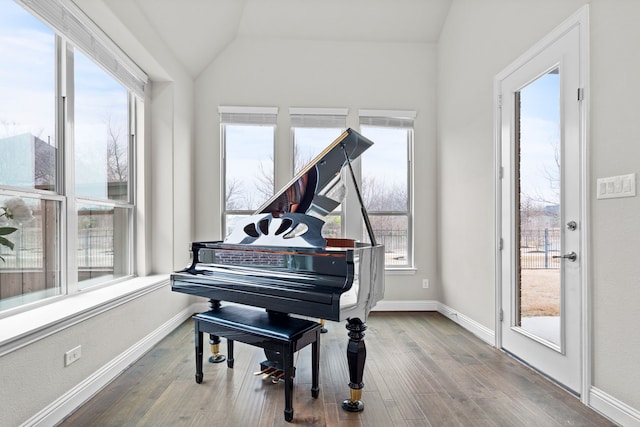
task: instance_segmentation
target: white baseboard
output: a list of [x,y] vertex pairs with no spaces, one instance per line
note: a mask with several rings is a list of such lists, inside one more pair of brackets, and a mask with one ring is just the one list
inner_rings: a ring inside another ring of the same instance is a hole
[[495,331],[477,322],[471,318],[460,313],[442,303],[438,303],[438,311],[445,316],[475,335],[486,343],[492,346],[496,346]]
[[437,301],[425,300],[415,300],[417,301],[403,300],[391,301],[387,300],[383,300],[378,302],[372,311],[437,311],[438,305]]
[[194,305],[184,309],[151,333],[97,371],[22,424],[21,427],[34,426],[42,427],[55,425],[60,422],[92,397],[112,381],[187,319],[195,312]]
[[491,346],[495,346],[495,332],[470,318],[443,304],[437,301],[429,300],[424,300],[410,301],[404,300],[394,301],[382,300],[374,307],[373,311],[437,311],[469,331]]
[[629,406],[623,403],[604,392],[594,387],[591,387],[589,393],[589,406],[621,426],[630,427],[640,427],[640,411]]

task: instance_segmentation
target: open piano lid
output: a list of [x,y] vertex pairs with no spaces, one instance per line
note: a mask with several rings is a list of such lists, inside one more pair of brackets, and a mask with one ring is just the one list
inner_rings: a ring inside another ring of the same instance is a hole
[[225,243],[252,244],[263,244],[281,246],[305,246],[320,247],[326,244],[321,235],[322,219],[340,205],[346,193],[346,188],[341,179],[341,169],[359,156],[374,143],[350,128],[345,131],[293,178],[284,188],[277,192],[268,200],[245,222],[239,223],[232,233],[225,239]]
[[262,205],[255,213],[272,213],[275,217],[283,213],[301,213],[321,218],[332,212],[342,201],[345,194],[345,190],[340,178],[341,170],[349,160],[353,161],[374,143],[355,131],[349,128],[305,167],[283,188]]

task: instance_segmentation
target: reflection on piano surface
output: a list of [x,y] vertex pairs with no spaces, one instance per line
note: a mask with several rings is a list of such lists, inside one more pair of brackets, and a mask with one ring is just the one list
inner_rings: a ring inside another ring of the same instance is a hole
[[[372,308],[384,295],[384,247],[376,243],[350,163],[371,146],[372,142],[353,130],[348,129],[296,175],[292,181],[270,199],[253,215],[235,224],[233,231],[223,242],[192,242],[192,264],[184,270],[171,275],[173,291],[209,298],[213,307],[223,301],[263,308],[270,311],[308,316],[337,321],[346,320],[349,338],[347,353],[349,368],[351,397],[343,402],[343,408],[350,411],[359,411],[364,408],[360,399],[363,386],[362,379],[366,354],[363,338],[366,318]],[[323,218],[340,204],[345,194],[345,188],[340,178],[342,170],[346,165],[351,174],[371,244],[356,242],[346,239],[329,239],[322,236]]]

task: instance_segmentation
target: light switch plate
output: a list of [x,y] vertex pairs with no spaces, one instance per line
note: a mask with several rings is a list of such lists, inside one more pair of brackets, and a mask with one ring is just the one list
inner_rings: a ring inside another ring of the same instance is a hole
[[630,174],[597,179],[597,199],[632,197],[636,196],[636,173]]

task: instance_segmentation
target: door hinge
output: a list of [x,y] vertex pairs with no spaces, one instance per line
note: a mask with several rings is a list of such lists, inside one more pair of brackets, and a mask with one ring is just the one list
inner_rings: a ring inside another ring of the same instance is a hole
[[500,309],[499,314],[499,320],[500,322],[504,321],[504,314],[502,309]]
[[502,108],[502,94],[500,94],[497,96],[497,100],[498,108]]
[[500,238],[499,241],[499,250],[503,250],[504,244],[503,238]]
[[504,177],[504,167],[502,166],[500,166],[499,171],[499,179],[503,179]]
[[578,88],[577,91],[577,100],[579,101],[583,101],[584,99],[584,88]]

